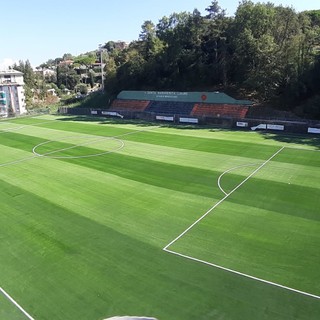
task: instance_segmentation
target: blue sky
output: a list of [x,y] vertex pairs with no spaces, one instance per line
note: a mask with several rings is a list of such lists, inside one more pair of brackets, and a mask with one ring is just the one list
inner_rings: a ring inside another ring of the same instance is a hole
[[[0,0],[1,14],[1,27],[0,70],[16,61],[29,59],[33,67],[35,67],[51,58],[61,57],[65,53],[76,55],[96,49],[100,43],[104,43],[110,40],[117,41],[117,40],[130,41],[138,39],[142,23],[149,19],[156,24],[163,16],[168,16],[172,13],[186,11],[191,12],[196,8],[205,15],[205,8],[211,4],[211,0],[116,0],[40,0],[16,1]],[[320,9],[320,0],[269,0],[275,4],[281,4],[285,6],[291,6],[298,11]],[[233,15],[238,5],[239,0],[220,0],[219,3],[222,8],[227,10],[228,15]]]

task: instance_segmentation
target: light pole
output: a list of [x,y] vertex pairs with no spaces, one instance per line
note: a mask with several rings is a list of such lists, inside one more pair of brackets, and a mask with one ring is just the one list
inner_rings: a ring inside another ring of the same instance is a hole
[[99,44],[100,58],[101,74],[101,89],[103,93],[104,89],[104,80],[103,69],[103,65],[102,52],[103,54],[102,44]]

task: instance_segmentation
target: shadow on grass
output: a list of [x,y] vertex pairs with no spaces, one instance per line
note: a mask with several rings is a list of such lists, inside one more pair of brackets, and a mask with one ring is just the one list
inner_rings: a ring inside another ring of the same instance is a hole
[[156,124],[152,122],[149,122],[141,120],[121,119],[114,118],[98,117],[82,115],[79,115],[75,116],[66,116],[62,118],[59,118],[58,121],[65,121],[86,122],[94,122],[100,124],[129,124],[127,125],[137,124],[141,126],[155,126]]
[[229,131],[233,129],[229,128],[223,128],[217,125],[212,124],[208,125],[190,124],[172,123],[157,121],[150,121],[138,119],[128,119],[110,118],[93,116],[85,115],[78,115],[74,116],[66,116],[57,120],[59,121],[92,122],[101,124],[105,124],[138,125],[144,127],[156,126],[166,128],[182,129],[186,129],[190,130],[209,129],[212,131]]
[[259,133],[264,139],[268,140],[272,140],[283,143],[292,144],[299,144],[313,147],[317,149],[318,150],[320,150],[320,137],[312,134],[296,134],[285,133],[263,132],[259,132]]
[[[85,115],[78,115],[74,116],[66,116],[57,120],[60,121],[93,122],[106,125],[109,124],[134,125],[138,125],[142,127],[149,127],[156,126],[164,128],[170,128],[182,130],[197,130],[206,129],[211,131],[209,132],[233,131],[242,133],[247,131],[232,128],[228,128],[222,127],[216,124],[201,125],[197,124],[164,123],[164,122],[142,120],[140,119],[124,119],[112,118],[100,117]],[[320,137],[310,134],[287,133],[275,132],[257,131],[264,139],[268,140],[272,140],[283,143],[294,144],[300,144],[310,146],[320,150]]]

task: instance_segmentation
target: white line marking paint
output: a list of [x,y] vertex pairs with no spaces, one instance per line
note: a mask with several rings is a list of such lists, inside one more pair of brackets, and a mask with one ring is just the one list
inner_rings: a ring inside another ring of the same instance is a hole
[[231,171],[235,170],[239,168],[245,167],[259,165],[255,163],[256,164],[247,164],[241,165],[234,167],[231,168],[225,171],[219,176],[218,181],[217,183],[220,190],[226,195],[228,194],[228,193],[224,191],[225,190],[221,187],[221,183],[220,182],[222,177],[227,173]]
[[[26,317],[30,320],[36,320],[22,308],[5,290],[0,287],[0,291],[19,309],[22,313],[26,315]],[[115,139],[119,141],[121,141],[121,146],[120,148],[122,149],[125,143],[121,140],[115,138],[119,137],[136,133],[152,130],[158,128],[156,127],[157,128],[146,129],[134,131],[135,132],[130,132],[112,137],[101,137],[101,139]],[[0,163],[0,167],[2,167],[14,164],[33,159],[42,157],[40,156],[42,155],[36,155],[29,157],[9,162],[1,164]],[[110,151],[107,153],[116,152],[114,151]],[[34,147],[33,149],[33,153],[34,151],[36,147]]]
[[[40,158],[44,156],[44,155],[39,154],[35,154],[34,156],[29,157],[20,159],[5,163],[1,164],[0,163],[0,167],[3,167],[26,161],[37,158]],[[124,136],[142,132],[147,132],[159,128],[157,127],[152,127],[154,128],[147,129],[137,130],[114,136],[108,137],[101,137],[101,139],[116,139],[116,138]],[[102,154],[105,154],[118,151],[122,149],[124,147],[124,143],[122,140],[118,139],[120,142],[121,140],[121,145],[118,150],[109,151]],[[61,150],[57,150],[53,152],[63,151]],[[36,146],[33,149],[34,151],[37,146]],[[52,121],[56,121],[57,120],[52,120]],[[82,157],[86,157],[88,156],[84,156]],[[52,122],[51,121],[47,121],[50,122]]]
[[[119,139],[112,137],[102,137],[86,142],[68,147],[63,148],[55,150],[42,154],[36,153],[36,149],[41,146],[52,142],[61,142],[59,141],[49,140],[41,143],[35,146],[32,151],[36,156],[41,157],[47,157],[57,159],[71,159],[86,158],[98,156],[107,154],[115,152],[121,150],[124,146],[125,145],[123,141]],[[114,140],[120,143],[120,146],[113,150],[92,154],[80,156],[51,156],[52,154],[57,153],[63,151],[70,150],[75,148],[89,145],[89,146],[96,142],[100,142],[104,140]],[[62,142],[70,137],[66,137],[60,140]],[[73,138],[79,138],[80,136],[79,137],[71,136],[72,139]],[[89,138],[84,136],[84,137],[88,139]]]
[[29,320],[36,320],[27,312],[12,298],[4,289],[0,287],[0,291],[5,295],[7,299],[11,301]]
[[170,246],[178,240],[197,224],[203,219],[212,211],[218,206],[249,179],[270,161],[286,147],[282,147],[268,159],[263,163],[244,180],[232,190],[227,194],[204,214],[192,224],[177,237],[164,247],[163,250],[168,253],[187,259],[194,261],[229,272],[235,274],[257,281],[281,288],[290,291],[306,296],[314,298],[320,300],[320,296],[309,293],[289,287],[273,282],[256,277],[228,268],[212,263],[173,251],[168,249]]
[[167,245],[164,248],[164,250],[171,246],[174,243],[179,239],[191,229],[203,219],[212,211],[223,202],[233,193],[238,189],[249,179],[263,167],[285,148],[283,147],[282,147],[268,159],[263,163],[246,178],[239,184],[227,194],[219,201],[204,214],[186,229],[178,236]]
[[17,131],[25,127],[26,126],[21,126],[17,127],[13,127],[9,128],[11,127],[5,129],[1,129],[0,133],[5,133],[15,131]]
[[24,158],[16,160],[13,161],[0,164],[0,167],[3,167],[19,163],[30,160],[37,158],[37,156],[35,155],[33,156]]
[[[49,123],[51,123],[58,120],[49,120],[51,121],[47,121],[34,124],[29,124],[29,125],[27,124],[17,127],[6,128],[2,129],[0,127],[0,133],[5,133],[13,131],[17,131],[21,129],[26,127],[30,127],[39,125]],[[9,124],[13,124],[15,123],[9,122],[8,122]]]
[[164,248],[163,250],[174,255],[175,255],[194,261],[220,269],[241,276],[270,285],[274,286],[279,287],[286,290],[292,291],[299,294],[318,299],[320,299],[320,296],[319,296],[302,291],[289,287],[273,282],[269,281],[256,277],[247,274],[231,269],[212,263],[202,260],[189,256]]

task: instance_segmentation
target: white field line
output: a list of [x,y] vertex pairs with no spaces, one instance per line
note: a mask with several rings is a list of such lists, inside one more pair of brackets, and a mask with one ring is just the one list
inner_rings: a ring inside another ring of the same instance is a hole
[[0,167],[3,167],[12,165],[26,161],[31,160],[37,158],[37,156],[35,155],[33,156],[32,156],[16,160],[13,161],[0,164]]
[[[0,291],[24,314],[25,314],[28,319],[31,320],[35,320],[32,316],[25,311],[13,298],[0,287]],[[39,156],[35,155],[34,156],[17,160],[10,162],[2,164],[0,164],[0,167],[6,166],[29,160],[36,158],[39,158]],[[149,131],[147,130],[136,130],[138,131],[131,132],[116,136],[112,137],[104,137],[104,139],[109,138],[114,139],[117,137],[123,136],[127,135],[141,132],[145,131]],[[120,141],[124,144],[122,140],[118,140]],[[151,130],[153,129],[148,129]]]
[[[63,151],[84,145],[84,144],[75,145],[71,147],[59,149],[47,153],[41,154],[35,153],[35,149],[39,146],[43,144],[51,142],[52,141],[47,141],[45,142],[40,144],[34,147],[33,150],[34,155],[29,157],[24,158],[0,164],[0,167],[3,167],[12,165],[30,160],[41,157],[44,157],[53,153],[55,153]],[[120,147],[115,150],[105,152],[93,155],[82,156],[72,157],[55,157],[57,158],[80,158],[94,156],[98,156],[100,155],[118,151],[124,147],[124,144],[122,140],[116,139],[117,140],[121,143]],[[50,157],[53,158],[55,158],[54,157]]]
[[[47,123],[51,123],[55,121],[58,121],[56,120],[49,120],[51,121],[47,121],[34,124],[28,124],[30,125],[26,124],[18,127],[7,128],[1,129],[0,127],[0,133],[5,133],[13,131],[16,131],[26,127],[35,126]],[[9,122],[7,123],[12,124],[13,124],[15,123]]]
[[25,127],[26,126],[18,126],[20,127],[15,127],[9,128],[11,127],[4,129],[0,129],[0,133],[7,133],[13,131],[17,131]]
[[122,134],[113,136],[113,138],[123,137],[124,136],[133,134],[141,132],[146,132],[154,130],[159,128],[160,127],[157,126],[147,129],[136,130]]
[[282,147],[268,159],[263,163],[246,178],[239,184],[227,194],[219,201],[204,214],[198,219],[193,223],[178,236],[163,248],[165,250],[169,247],[184,235],[197,224],[203,219],[212,211],[218,206],[233,193],[239,188],[249,179],[263,167],[285,148],[283,147]]
[[12,298],[4,289],[0,287],[0,291],[5,295],[7,299],[11,301],[29,320],[36,320],[27,312]]
[[[109,139],[117,140],[121,145],[117,149],[97,154],[93,155],[82,156],[72,157],[50,157],[53,158],[83,158],[102,155],[114,152],[121,150],[124,146],[125,145],[123,141],[119,139],[116,138],[121,137],[128,135],[134,134],[142,132],[154,130],[155,129],[159,127],[153,127],[155,128],[147,129],[137,130],[130,132],[110,137],[111,136],[101,137],[93,140],[93,142],[101,141]],[[39,144],[34,147],[32,151],[37,156],[41,157],[49,155],[54,153],[72,149],[80,146],[84,146],[92,144],[92,141],[87,142],[69,147],[52,151],[44,154],[39,154],[35,151],[37,147],[48,143],[53,141],[54,140],[50,140]],[[78,136],[71,136],[72,138],[76,138]],[[68,138],[63,138],[66,139]]]
[[264,166],[278,154],[286,147],[283,147],[279,150],[263,163],[244,180],[238,185],[229,193],[227,194],[203,215],[191,225],[177,237],[162,249],[166,252],[186,259],[194,261],[213,267],[235,274],[241,276],[273,286],[279,287],[283,289],[320,300],[320,296],[309,293],[289,287],[273,282],[256,277],[228,268],[203,260],[202,260],[186,255],[167,249],[179,239],[204,218],[213,210],[232,194],[235,191]]
[[[101,138],[94,139],[80,144],[74,145],[60,149],[55,150],[42,154],[36,153],[36,149],[42,145],[47,144],[53,142],[60,142],[58,141],[49,140],[41,143],[35,146],[32,151],[36,156],[42,157],[46,157],[58,152],[74,149],[75,148],[89,145],[89,146],[96,142],[102,141],[105,140],[115,140],[121,143],[119,147],[113,150],[103,152],[95,154],[80,156],[64,156],[50,157],[53,158],[70,158],[68,159],[75,158],[85,158],[103,155],[121,150],[124,146],[124,142],[121,140],[116,138],[110,137],[99,137]],[[64,137],[66,138],[61,139],[62,141],[68,139],[68,137]],[[78,138],[73,136],[72,136],[71,138]]]
[[219,176],[218,181],[217,183],[220,190],[226,195],[228,194],[228,193],[224,191],[224,190],[221,186],[220,182],[222,177],[227,173],[231,171],[235,170],[239,168],[251,166],[254,166],[258,164],[243,164],[245,165],[241,165],[233,167],[225,171]]
[[[33,156],[16,160],[13,161],[0,164],[0,167],[3,167],[13,165],[22,162],[45,156],[47,154],[39,155],[41,154],[36,154]],[[150,129],[137,130],[135,131],[122,134],[111,137],[104,137],[100,139],[116,139],[116,138],[132,134],[148,131],[155,129],[159,127],[155,127]],[[117,139],[120,141],[121,141],[121,145],[117,150],[109,151],[105,153],[101,153],[104,154],[115,152],[123,148],[124,146],[124,142],[121,140]],[[59,152],[63,150],[63,149],[59,150],[55,150],[54,152]],[[34,150],[37,146],[36,146],[32,149]],[[84,157],[89,157],[87,156],[81,156]],[[55,120],[50,120],[53,121],[57,121]],[[98,156],[98,153],[97,155],[94,156]]]
[[247,274],[231,269],[212,263],[202,260],[186,255],[164,248],[163,250],[169,253],[194,261],[213,267],[224,270],[225,271],[244,277],[257,281],[270,285],[282,288],[283,289],[291,291],[299,294],[318,299],[320,299],[320,296],[319,296],[309,293],[302,291],[289,287],[273,282],[269,281],[256,277]]
[[[34,155],[32,156],[16,160],[13,161],[0,164],[0,167],[3,167],[13,165],[19,163],[37,158],[44,157],[53,153],[60,152],[65,150],[74,148],[80,146],[84,145],[82,144],[78,145],[76,145],[71,147],[59,149],[47,153],[41,154],[37,154],[39,153],[34,152],[34,150],[37,146],[34,147],[33,150]],[[124,147],[124,143],[122,140],[118,139],[115,140],[117,140],[121,143],[120,147],[115,150],[105,152],[97,154],[84,156],[71,157],[50,157],[53,158],[80,158],[98,156],[118,151]],[[51,141],[49,141],[44,142],[47,143]]]

